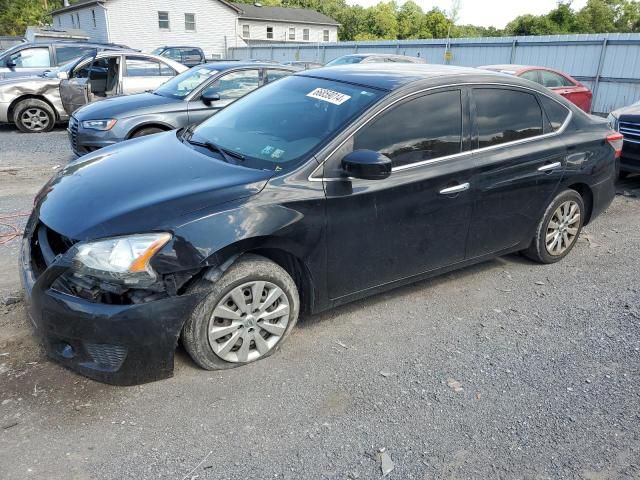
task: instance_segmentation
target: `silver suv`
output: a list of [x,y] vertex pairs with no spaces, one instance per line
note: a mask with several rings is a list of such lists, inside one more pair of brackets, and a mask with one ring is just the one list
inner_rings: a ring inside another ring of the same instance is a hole
[[169,59],[139,52],[104,52],[84,57],[38,76],[11,79],[0,82],[0,123],[14,123],[22,132],[33,133],[50,131],[56,123],[68,120],[69,115],[78,108],[88,103],[115,96],[139,93],[154,89],[176,75],[187,70],[185,66]]

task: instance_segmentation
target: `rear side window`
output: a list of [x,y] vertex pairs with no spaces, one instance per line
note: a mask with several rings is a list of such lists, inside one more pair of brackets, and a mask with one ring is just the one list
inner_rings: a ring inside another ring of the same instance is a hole
[[288,76],[292,73],[291,72],[284,70],[274,70],[270,69],[266,71],[266,75],[265,84],[269,83],[284,77]]
[[473,89],[473,95],[476,107],[476,122],[478,137],[478,147],[482,148],[541,135],[543,131],[543,120],[542,111],[535,95],[520,91],[503,89]]
[[539,97],[545,112],[548,120],[551,126],[551,131],[557,131],[564,123],[566,119],[569,114],[569,110],[557,102],[545,96],[541,96]]
[[540,82],[538,74],[538,71],[534,70],[530,70],[523,73],[520,77],[537,83],[541,83]]
[[540,70],[540,74],[541,80],[542,85],[548,88],[567,87],[571,87],[575,86],[570,80],[565,77],[554,72],[544,70]]
[[458,89],[426,95],[406,102],[381,115],[373,122],[356,134],[354,140],[354,149],[367,149],[377,151],[391,158],[395,167],[455,154],[461,152],[462,128],[462,116],[461,93]]
[[146,77],[161,76],[161,66],[159,62],[142,57],[127,57],[126,59],[127,77]]

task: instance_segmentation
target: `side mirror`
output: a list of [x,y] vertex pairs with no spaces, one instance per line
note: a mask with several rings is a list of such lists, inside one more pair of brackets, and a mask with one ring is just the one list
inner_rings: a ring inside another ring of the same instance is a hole
[[10,69],[12,69],[16,67],[18,65],[10,59],[7,59],[5,63],[6,67]]
[[342,169],[347,175],[355,178],[371,180],[381,180],[389,177],[392,170],[392,163],[391,159],[378,152],[370,150],[355,150],[345,156],[342,160]]
[[69,78],[69,77],[68,73],[63,71],[59,71],[56,75],[58,79],[63,80],[68,80]]
[[206,92],[202,94],[201,99],[204,104],[208,106],[209,106],[214,102],[221,100],[220,94],[216,93],[206,93]]

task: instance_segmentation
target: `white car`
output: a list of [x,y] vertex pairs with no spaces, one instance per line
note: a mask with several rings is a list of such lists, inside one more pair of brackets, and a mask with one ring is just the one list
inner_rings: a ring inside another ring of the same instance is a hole
[[154,89],[188,68],[178,62],[159,56],[131,51],[133,52],[102,52],[76,60],[38,76],[0,80],[0,123],[14,123],[22,132],[35,133],[50,131],[56,123],[68,120],[70,114],[82,105],[98,100],[114,96],[140,93]]

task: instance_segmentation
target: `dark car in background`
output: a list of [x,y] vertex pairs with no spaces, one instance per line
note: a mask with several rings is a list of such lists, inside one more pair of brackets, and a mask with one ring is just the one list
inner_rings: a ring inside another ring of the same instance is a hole
[[532,81],[552,90],[576,105],[587,113],[591,112],[591,106],[593,94],[590,89],[569,75],[563,72],[549,68],[543,67],[506,64],[507,65],[492,65],[477,67],[483,69],[513,75]]
[[334,59],[327,63],[326,66],[332,66],[354,64],[365,63],[363,64],[376,63],[426,63],[424,59],[417,57],[389,54],[365,53],[360,53],[356,54],[351,54],[342,56]]
[[204,52],[200,47],[186,46],[164,46],[153,50],[153,54],[171,59],[180,63],[190,68],[207,62]]
[[141,138],[101,150],[70,163],[53,177],[38,194],[22,242],[21,266],[27,309],[50,357],[92,378],[113,383],[130,384],[170,377],[179,338],[196,363],[206,369],[228,369],[264,358],[275,352],[295,327],[300,312],[313,313],[518,250],[537,262],[550,264],[562,260],[575,245],[583,226],[594,220],[613,200],[617,156],[622,146],[621,135],[548,90],[524,80],[474,69],[423,65],[352,65],[300,72],[253,91],[198,126]]
[[91,54],[104,51],[114,51],[131,50],[130,48],[122,45],[105,43],[77,42],[67,41],[51,41],[53,42],[21,43],[10,48],[0,54],[0,79],[21,77],[41,74],[46,71],[65,64],[75,59]]
[[624,139],[622,152],[620,160],[620,171],[621,177],[625,177],[631,173],[640,173],[640,101],[634,104],[611,112],[608,119],[612,127],[623,135]]
[[296,70],[289,67],[266,64],[233,62],[225,63],[222,62],[195,67],[177,76],[153,91],[136,95],[116,97],[88,105],[77,110],[70,119],[68,130],[72,148],[76,155],[81,155],[125,140],[200,123],[232,102],[265,84],[289,75]]

